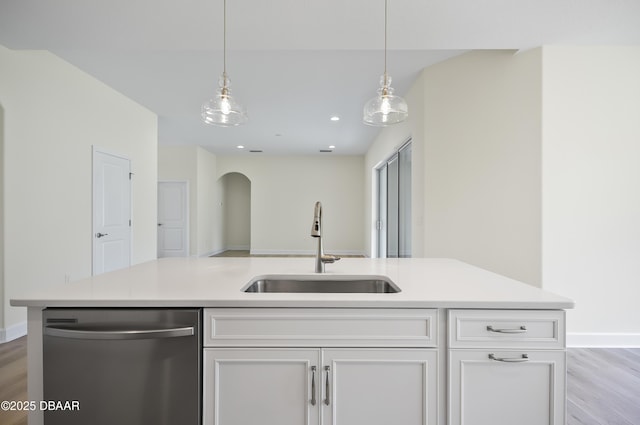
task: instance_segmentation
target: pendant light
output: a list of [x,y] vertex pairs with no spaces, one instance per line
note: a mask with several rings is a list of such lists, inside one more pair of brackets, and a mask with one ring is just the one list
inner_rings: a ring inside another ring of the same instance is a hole
[[363,120],[365,124],[373,126],[386,126],[398,123],[404,121],[408,116],[408,107],[406,101],[401,97],[393,95],[393,89],[391,85],[392,78],[387,74],[387,18],[388,0],[385,0],[384,43],[384,73],[381,77],[380,82],[380,87],[377,91],[378,95],[367,102],[364,107],[363,114]]
[[201,117],[206,124],[225,127],[237,126],[247,122],[248,118],[247,114],[244,108],[233,99],[230,88],[231,84],[226,71],[226,0],[223,0],[223,73],[219,80],[219,88],[214,97],[203,103]]

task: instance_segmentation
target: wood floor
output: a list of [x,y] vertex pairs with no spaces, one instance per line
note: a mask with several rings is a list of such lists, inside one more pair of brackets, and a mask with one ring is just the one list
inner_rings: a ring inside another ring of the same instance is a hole
[[[567,425],[640,425],[640,349],[610,348],[569,348],[567,356],[568,373],[567,380]],[[11,401],[28,400],[26,388],[27,376],[26,345],[26,336],[14,341],[0,345],[0,401],[6,400]],[[26,414],[19,412],[8,412],[0,410],[0,425],[27,425]]]
[[640,425],[640,349],[608,348],[602,349],[577,348],[568,350],[567,359],[568,374],[567,379],[567,408],[567,425]]
[[[27,391],[27,346],[26,337],[23,337],[7,343],[0,344],[0,401],[24,401],[28,400]],[[0,408],[0,425],[27,425],[26,413],[14,411],[5,411]]]

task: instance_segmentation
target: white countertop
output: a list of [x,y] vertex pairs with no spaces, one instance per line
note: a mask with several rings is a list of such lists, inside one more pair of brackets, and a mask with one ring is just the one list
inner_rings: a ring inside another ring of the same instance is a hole
[[167,258],[145,263],[78,281],[20,295],[11,300],[12,306],[55,307],[336,307],[419,308],[473,308],[560,309],[573,308],[573,301],[503,276],[451,259],[430,259],[418,258],[394,259],[343,258],[339,262],[326,265],[326,273],[322,276],[367,275],[380,275],[388,277],[402,290],[398,293],[374,294],[334,293],[330,294],[308,293],[245,293],[240,290],[257,275],[313,275],[314,258],[277,258],[251,257],[246,258]]

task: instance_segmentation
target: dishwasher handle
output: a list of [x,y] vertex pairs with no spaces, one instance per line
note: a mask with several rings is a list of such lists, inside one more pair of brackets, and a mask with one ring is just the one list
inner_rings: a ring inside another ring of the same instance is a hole
[[149,339],[172,338],[176,337],[193,336],[196,330],[193,326],[157,329],[120,329],[116,330],[94,329],[75,329],[66,327],[44,326],[44,334],[50,336],[55,337],[77,339],[104,340],[128,340]]

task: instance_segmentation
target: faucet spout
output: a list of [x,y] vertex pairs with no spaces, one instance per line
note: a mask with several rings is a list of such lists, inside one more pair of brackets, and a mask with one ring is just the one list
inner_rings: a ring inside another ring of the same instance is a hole
[[315,203],[314,211],[314,215],[311,232],[312,237],[322,238],[322,205],[319,201]]
[[311,231],[311,236],[318,239],[317,250],[315,261],[315,273],[323,273],[325,270],[325,263],[333,263],[341,258],[333,255],[324,254],[322,232],[322,205],[319,201],[315,203],[314,212],[314,216]]

